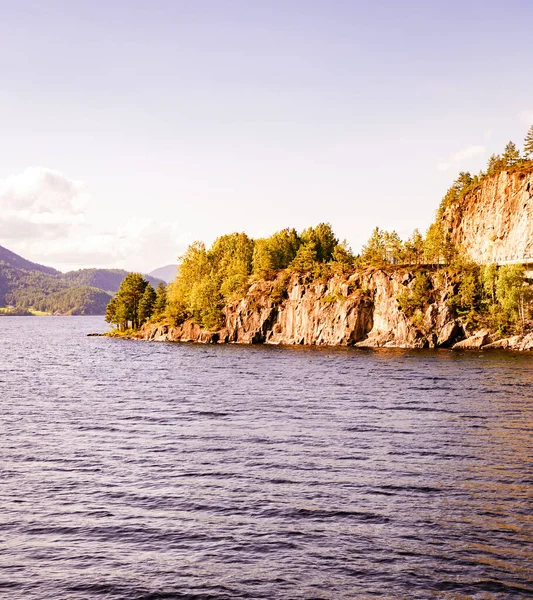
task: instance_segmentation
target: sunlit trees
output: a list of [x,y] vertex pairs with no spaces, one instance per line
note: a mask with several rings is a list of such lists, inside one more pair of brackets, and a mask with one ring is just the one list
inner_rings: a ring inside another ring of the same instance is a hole
[[385,261],[385,232],[378,227],[375,227],[366,245],[363,247],[361,255],[361,260],[364,265],[378,267],[383,265]]
[[116,325],[122,330],[129,328],[137,329],[143,322],[143,318],[140,309],[145,290],[149,283],[138,273],[129,273],[123,280],[115,297],[109,303],[106,310],[106,321]]
[[409,239],[405,242],[404,247],[405,255],[405,259],[408,264],[420,264],[423,262],[424,246],[424,239],[419,230],[415,229],[413,233]]
[[294,259],[302,242],[299,236],[294,228],[288,228],[275,233],[268,238],[259,239],[255,241],[252,270],[254,278],[259,279],[272,279],[279,270],[287,268]]
[[294,271],[302,273],[311,272],[316,264],[318,256],[315,244],[309,241],[301,245],[295,257],[290,266]]
[[160,282],[155,290],[156,296],[153,309],[153,314],[152,316],[154,320],[159,320],[163,318],[165,314],[167,306],[167,295],[166,286]]
[[332,260],[333,252],[339,242],[334,233],[330,224],[328,223],[321,223],[315,227],[311,227],[303,231],[300,237],[303,244],[313,245],[316,252],[316,260],[321,263],[325,263]]
[[525,156],[531,159],[533,159],[533,124],[528,131],[525,138],[524,143],[524,152]]
[[138,316],[139,324],[142,324],[152,317],[154,311],[154,307],[156,299],[156,293],[151,284],[147,284],[144,291],[143,295],[139,303]]
[[511,141],[506,145],[502,158],[505,164],[505,166],[510,167],[514,166],[520,159],[520,153],[515,143]]
[[523,332],[526,319],[528,315],[529,303],[531,299],[531,290],[525,282],[525,270],[523,266],[518,264],[512,265],[504,265],[499,270],[496,285],[496,297],[499,303],[502,308],[507,321],[504,325],[514,324],[518,324]]

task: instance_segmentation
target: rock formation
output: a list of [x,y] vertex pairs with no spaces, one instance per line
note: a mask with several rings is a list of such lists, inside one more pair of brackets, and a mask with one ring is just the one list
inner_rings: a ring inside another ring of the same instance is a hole
[[446,209],[443,216],[445,227],[450,233],[455,244],[460,245],[466,250],[473,260],[479,263],[497,263],[516,262],[533,263],[533,169],[531,167],[513,171],[504,171],[483,180],[481,184],[468,193],[458,202],[453,204]]
[[191,321],[187,321],[178,326],[162,325],[147,325],[140,331],[139,338],[153,341],[188,341],[214,343],[248,343],[326,345],[355,345],[365,347],[393,347],[416,348],[450,346],[463,335],[461,326],[453,317],[446,302],[452,290],[450,286],[438,281],[438,274],[431,274],[436,297],[416,323],[401,310],[397,298],[405,290],[411,289],[415,278],[415,272],[404,270],[369,270],[356,273],[347,278],[336,276],[324,283],[308,282],[302,277],[294,275],[286,282],[285,298],[275,303],[272,293],[276,282],[261,281],[252,285],[245,297],[225,307],[223,328],[216,332],[207,332]]

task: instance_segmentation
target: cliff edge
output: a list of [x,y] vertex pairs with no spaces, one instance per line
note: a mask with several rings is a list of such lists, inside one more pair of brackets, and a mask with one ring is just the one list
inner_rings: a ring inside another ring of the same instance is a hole
[[442,217],[444,226],[456,246],[462,246],[474,261],[485,264],[489,263],[504,264],[511,262],[533,263],[533,167],[530,165],[521,169],[504,171],[488,177],[472,190],[468,192],[457,202],[452,204],[444,210]]
[[413,290],[417,276],[417,271],[377,269],[358,272],[347,278],[335,276],[326,282],[306,281],[305,277],[293,275],[285,283],[282,298],[279,298],[279,281],[259,281],[252,285],[244,298],[226,306],[223,311],[223,326],[216,332],[205,331],[190,319],[177,326],[162,324],[146,324],[136,337],[147,340],[216,343],[259,343],[292,345],[297,344],[330,346],[353,345],[364,347],[432,348],[448,347],[464,337],[464,329],[458,320],[452,316],[447,301],[453,290],[452,282],[441,281],[439,273],[430,273],[431,301],[414,315],[409,316],[401,309],[398,297]]

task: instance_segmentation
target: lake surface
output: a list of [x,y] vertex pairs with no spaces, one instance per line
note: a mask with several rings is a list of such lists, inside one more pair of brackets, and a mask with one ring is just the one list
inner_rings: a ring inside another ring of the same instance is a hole
[[12,600],[284,599],[513,599],[533,596],[533,355],[495,354],[457,354],[445,351],[390,351],[156,344],[89,337],[85,333],[107,329],[102,318],[0,318],[0,597]]

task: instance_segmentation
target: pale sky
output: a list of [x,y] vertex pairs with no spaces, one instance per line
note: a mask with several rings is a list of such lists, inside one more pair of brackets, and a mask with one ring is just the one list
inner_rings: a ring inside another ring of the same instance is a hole
[[459,170],[479,171],[493,152],[500,152],[510,138],[520,145],[533,118],[532,34],[533,4],[530,0],[364,1],[350,0],[92,0],[0,1],[0,244],[30,259],[64,270],[83,267],[121,267],[145,272],[175,261],[189,243],[199,238],[210,244],[217,236],[239,230],[258,237],[291,225],[299,229],[325,221],[358,252],[375,226],[396,230],[403,236],[429,225],[441,198]]

